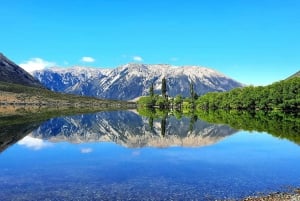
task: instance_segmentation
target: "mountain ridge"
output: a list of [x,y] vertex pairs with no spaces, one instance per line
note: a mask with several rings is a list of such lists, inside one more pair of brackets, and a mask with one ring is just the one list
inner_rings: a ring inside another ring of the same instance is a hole
[[288,77],[287,79],[290,79],[296,77],[300,77],[300,69],[299,71]]
[[0,81],[5,82],[16,84],[19,84],[27,86],[34,87],[44,88],[42,84],[26,71],[22,68],[9,59],[1,53],[0,54]]
[[[94,68],[80,67],[67,69],[59,68],[50,68],[33,72],[33,76],[46,86],[48,88],[55,91],[91,96],[102,98],[125,100],[131,100],[140,96],[147,95],[150,87],[153,82],[155,93],[160,94],[161,81],[164,76],[167,79],[168,95],[173,96],[180,94],[185,97],[189,97],[189,88],[191,83],[194,83],[195,91],[200,95],[214,91],[227,91],[234,88],[244,86],[244,85],[219,72],[206,67],[196,66],[174,66],[167,64],[149,64],[130,63],[121,66],[117,68],[111,69]],[[77,73],[78,69],[84,73]]]

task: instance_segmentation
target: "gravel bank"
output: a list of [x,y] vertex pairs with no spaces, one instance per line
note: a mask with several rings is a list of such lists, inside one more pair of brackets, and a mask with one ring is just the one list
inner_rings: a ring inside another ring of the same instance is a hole
[[297,189],[293,191],[295,192],[287,193],[283,193],[279,192],[268,194],[270,195],[258,196],[248,197],[242,200],[245,201],[300,201],[300,189]]

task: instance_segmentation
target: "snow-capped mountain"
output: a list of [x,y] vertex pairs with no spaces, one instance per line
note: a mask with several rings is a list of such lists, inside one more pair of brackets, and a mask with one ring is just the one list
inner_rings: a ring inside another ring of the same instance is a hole
[[212,124],[199,120],[192,122],[190,118],[184,117],[179,120],[172,116],[165,119],[166,123],[164,129],[160,119],[154,120],[153,127],[150,126],[147,118],[144,118],[133,112],[129,111],[112,111],[110,112],[102,112],[94,114],[78,115],[74,116],[54,118],[44,123],[37,129],[31,133],[31,137],[38,138],[54,142],[68,141],[74,143],[99,142],[114,142],[126,147],[143,147],[147,146],[156,147],[181,146],[205,146],[213,144],[235,133],[235,130],[226,125],[218,125]]
[[180,94],[185,97],[189,96],[190,83],[194,83],[194,88],[197,94],[201,95],[213,91],[225,91],[242,86],[242,84],[212,69],[196,66],[173,66],[165,64],[148,65],[144,64],[127,64],[114,69],[88,68],[79,67],[62,69],[60,68],[51,68],[34,72],[32,75],[48,88],[55,91],[64,92],[111,99],[130,100],[140,96],[147,95],[152,82],[154,84],[155,92],[160,94],[161,84],[162,79],[164,76],[167,80],[168,95],[173,96]]
[[39,71],[35,71],[33,74],[34,77],[39,80],[42,80],[44,85],[48,88],[54,91],[72,93],[85,95],[85,93],[76,93],[76,88],[85,84],[86,83],[90,82],[91,80],[95,80],[100,79],[106,76],[107,72],[110,72],[110,70],[99,69],[93,68],[82,67],[62,68],[58,68],[54,67],[52,68],[51,68]]

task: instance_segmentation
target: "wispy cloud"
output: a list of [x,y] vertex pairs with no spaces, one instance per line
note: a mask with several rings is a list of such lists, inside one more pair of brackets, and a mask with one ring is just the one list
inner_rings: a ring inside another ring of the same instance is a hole
[[91,148],[82,148],[80,151],[81,153],[86,154],[93,152],[93,149]]
[[65,65],[69,65],[69,62],[68,61],[64,61],[63,64]]
[[140,156],[141,154],[141,152],[139,151],[133,151],[132,154],[132,156]]
[[137,62],[142,62],[143,60],[144,59],[140,56],[133,56],[133,60]]
[[81,61],[84,62],[90,63],[95,62],[95,59],[92,57],[85,56],[81,58]]
[[32,58],[24,62],[18,65],[21,67],[28,72],[31,73],[37,70],[41,70],[46,68],[49,67],[51,67],[57,65],[53,62],[46,61],[40,58]]
[[177,57],[176,57],[169,58],[171,59],[169,60],[174,62],[179,60],[179,58]]
[[30,136],[27,136],[25,137],[16,144],[23,146],[24,146],[30,149],[37,150],[39,150],[43,148],[51,146],[51,143],[45,141],[41,139],[34,138]]

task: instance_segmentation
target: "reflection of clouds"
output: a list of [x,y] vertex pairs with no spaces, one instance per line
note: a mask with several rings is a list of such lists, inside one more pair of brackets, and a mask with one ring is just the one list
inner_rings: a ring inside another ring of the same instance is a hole
[[16,144],[24,146],[30,149],[37,150],[39,150],[43,148],[51,146],[51,144],[50,143],[45,141],[41,139],[34,138],[30,136],[27,136],[25,137]]
[[94,150],[91,148],[82,148],[80,151],[81,153],[86,154],[90,153]]
[[132,154],[132,156],[138,156],[142,153],[139,151],[133,151]]

